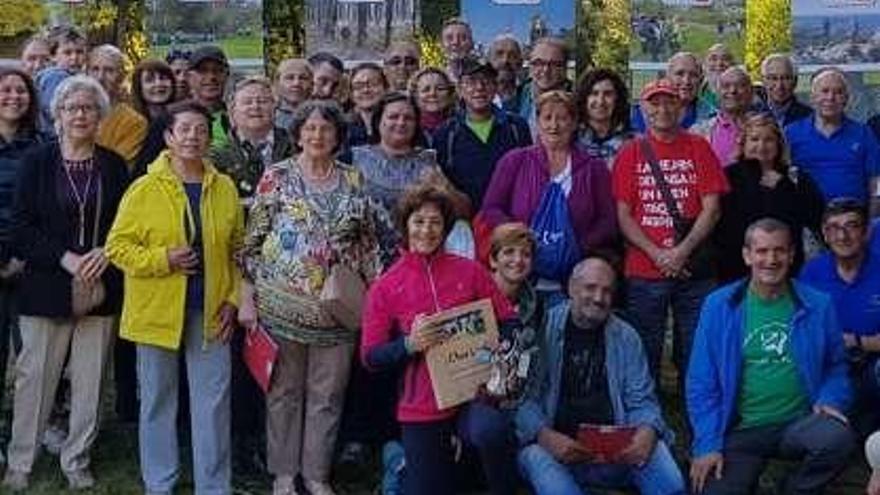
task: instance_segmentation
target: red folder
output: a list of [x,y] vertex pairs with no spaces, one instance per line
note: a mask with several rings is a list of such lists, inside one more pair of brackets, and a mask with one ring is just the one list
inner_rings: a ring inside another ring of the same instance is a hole
[[629,446],[636,431],[635,427],[626,426],[591,424],[581,424],[578,429],[577,440],[595,458],[596,462],[605,463],[613,463],[617,461],[621,452]]
[[278,345],[263,327],[258,324],[246,331],[243,349],[243,358],[252,376],[266,394],[269,390],[272,374],[278,351]]

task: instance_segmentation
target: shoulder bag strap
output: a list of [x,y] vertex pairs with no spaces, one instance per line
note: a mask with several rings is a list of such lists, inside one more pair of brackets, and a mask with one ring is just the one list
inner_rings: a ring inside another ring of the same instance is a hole
[[682,234],[686,234],[687,229],[687,225],[678,207],[669,185],[665,178],[655,154],[646,136],[638,139],[642,153],[649,164],[654,181],[662,196],[668,212],[672,219],[676,231],[678,231]]

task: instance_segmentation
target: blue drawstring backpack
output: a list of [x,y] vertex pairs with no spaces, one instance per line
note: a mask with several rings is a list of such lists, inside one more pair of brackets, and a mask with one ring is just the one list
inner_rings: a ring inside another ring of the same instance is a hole
[[531,229],[534,233],[537,245],[533,261],[533,267],[534,273],[541,278],[561,282],[565,281],[576,263],[583,257],[571,221],[565,195],[561,185],[551,181],[543,193],[539,206],[532,218]]

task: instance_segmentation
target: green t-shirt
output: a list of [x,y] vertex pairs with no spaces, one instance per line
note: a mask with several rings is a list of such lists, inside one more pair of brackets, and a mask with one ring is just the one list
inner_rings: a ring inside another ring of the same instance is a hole
[[488,142],[494,120],[494,118],[490,118],[482,121],[474,121],[470,119],[466,120],[467,125],[484,144]]
[[746,300],[746,314],[741,385],[738,398],[738,409],[740,417],[739,429],[783,423],[801,415],[808,410],[809,402],[799,376],[791,347],[791,322],[794,309],[794,303],[790,292],[773,300],[766,300],[749,290]]
[[219,149],[229,143],[229,139],[222,125],[222,121],[225,110],[220,110],[212,113],[212,127],[211,131],[212,135],[211,142],[211,147],[214,149]]

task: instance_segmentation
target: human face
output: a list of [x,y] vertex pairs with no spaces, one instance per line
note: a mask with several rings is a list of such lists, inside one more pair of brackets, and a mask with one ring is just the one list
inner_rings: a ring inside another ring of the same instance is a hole
[[238,129],[255,132],[267,132],[272,128],[273,111],[275,102],[271,90],[262,84],[252,83],[244,86],[235,93],[232,104],[231,114],[233,125]]
[[453,88],[442,76],[436,73],[426,73],[419,78],[416,83],[416,99],[422,112],[437,113],[447,111],[452,104],[451,94]]
[[471,31],[468,26],[461,24],[452,24],[443,29],[441,37],[441,43],[444,51],[448,59],[453,60],[461,59],[470,53],[473,49],[473,41]]
[[37,40],[26,45],[21,55],[21,61],[23,69],[32,76],[48,65],[51,57],[51,55],[48,44],[45,42]]
[[827,72],[817,77],[813,82],[811,90],[811,99],[814,110],[821,118],[830,119],[838,119],[843,116],[848,100],[848,90],[841,74],[834,72]]
[[683,104],[689,104],[695,100],[699,91],[702,79],[701,71],[697,62],[690,57],[684,56],[674,58],[669,66],[668,73],[669,80],[675,85]]
[[511,39],[501,39],[494,43],[490,52],[490,62],[495,69],[499,71],[506,70],[516,72],[522,68],[523,62],[522,54],[519,46],[517,42]]
[[643,100],[642,105],[643,112],[651,129],[656,132],[667,133],[676,130],[679,126],[681,103],[680,99],[671,96],[666,94],[657,94],[646,100]]
[[553,149],[560,149],[569,147],[571,145],[576,125],[575,117],[570,112],[566,106],[560,102],[551,102],[543,105],[538,116],[538,122],[539,136],[542,143],[545,147]]
[[462,76],[460,83],[461,95],[467,110],[472,113],[483,113],[490,109],[497,87],[495,79],[483,74],[475,74],[473,75]]
[[170,103],[174,81],[165,74],[160,72],[150,71],[145,71],[140,74],[142,96],[145,102],[151,105],[164,105]]
[[177,100],[184,100],[190,97],[190,89],[188,81],[188,62],[183,59],[175,59],[170,65],[175,81],[175,94]]
[[790,269],[794,260],[794,251],[789,234],[785,231],[766,232],[760,229],[753,231],[742,252],[745,263],[750,269],[752,282],[757,287],[769,289],[780,288],[786,283]]
[[311,70],[305,63],[300,64],[289,64],[285,66],[278,76],[277,88],[279,96],[282,102],[290,108],[294,108],[300,103],[308,99],[312,93],[314,84],[314,78]]
[[615,286],[616,276],[611,268],[605,262],[597,260],[589,260],[587,266],[581,268],[569,281],[569,294],[571,301],[571,315],[576,325],[586,329],[596,329],[607,320],[611,311]]
[[165,140],[172,156],[183,161],[200,161],[207,153],[210,141],[210,124],[203,114],[195,112],[184,112],[176,115],[170,128],[165,131]]
[[332,99],[334,98],[342,76],[342,73],[328,63],[319,63],[314,69],[314,83],[313,85],[314,97],[320,99]]
[[335,124],[320,114],[320,112],[314,111],[307,119],[302,126],[299,133],[298,144],[305,154],[310,157],[320,159],[325,159],[333,154],[334,150],[338,143],[338,137]]
[[214,107],[222,101],[224,87],[228,76],[228,70],[226,66],[214,60],[204,60],[196,67],[187,71],[188,82],[191,89],[192,96],[195,100],[204,105],[209,107]]
[[432,203],[426,203],[412,213],[407,220],[407,234],[409,250],[416,253],[428,255],[432,254],[438,250],[444,241],[443,230],[444,232],[444,218],[438,206]]
[[31,103],[31,99],[25,81],[19,76],[15,74],[11,74],[0,79],[0,120],[13,125],[17,127],[18,123],[27,112]]
[[86,63],[86,43],[78,41],[67,41],[59,43],[54,56],[55,65],[59,68],[74,72],[78,72],[82,71]]
[[752,89],[750,79],[743,73],[736,70],[731,70],[723,73],[720,78],[718,88],[720,104],[722,110],[728,113],[738,115],[747,111],[752,101]]
[[100,119],[100,114],[97,100],[92,92],[87,90],[80,90],[70,94],[61,106],[60,115],[62,134],[64,138],[76,141],[94,140],[96,136]]
[[784,105],[793,97],[796,84],[796,78],[792,71],[791,66],[782,60],[774,59],[766,64],[762,76],[763,84],[768,98],[774,105]]
[[867,227],[865,221],[858,213],[850,212],[831,216],[824,221],[822,228],[824,239],[836,258],[846,260],[861,256],[864,252],[868,242]]
[[506,282],[514,286],[519,286],[525,282],[532,271],[533,253],[531,246],[527,244],[511,244],[502,247],[494,257],[490,259],[490,265],[492,270]]
[[420,61],[418,48],[410,43],[399,43],[391,46],[384,59],[384,72],[391,88],[397,91],[406,91],[410,78],[419,68]]
[[358,110],[367,111],[372,110],[378,103],[386,89],[382,80],[382,76],[378,71],[371,69],[364,69],[357,72],[351,80],[351,94],[353,103]]
[[598,81],[594,84],[586,98],[586,114],[589,121],[594,122],[610,123],[617,103],[617,93],[612,82],[607,79]]
[[747,128],[744,136],[743,151],[744,158],[756,160],[762,164],[767,165],[775,164],[779,157],[781,151],[776,133],[770,126],[757,126]]
[[399,101],[386,105],[380,119],[379,130],[380,136],[382,143],[393,148],[410,148],[416,129],[416,116],[414,108],[407,101]]
[[533,83],[537,88],[541,92],[559,88],[563,83],[565,79],[565,60],[563,51],[559,47],[546,43],[541,43],[533,48],[530,57],[529,68]]
[[721,49],[716,49],[709,52],[706,57],[706,69],[708,73],[719,75],[733,65],[733,57],[725,48],[719,48]]
[[92,56],[88,68],[88,75],[98,81],[111,97],[117,95],[119,91],[122,75],[122,69],[119,64],[107,57],[101,56]]

